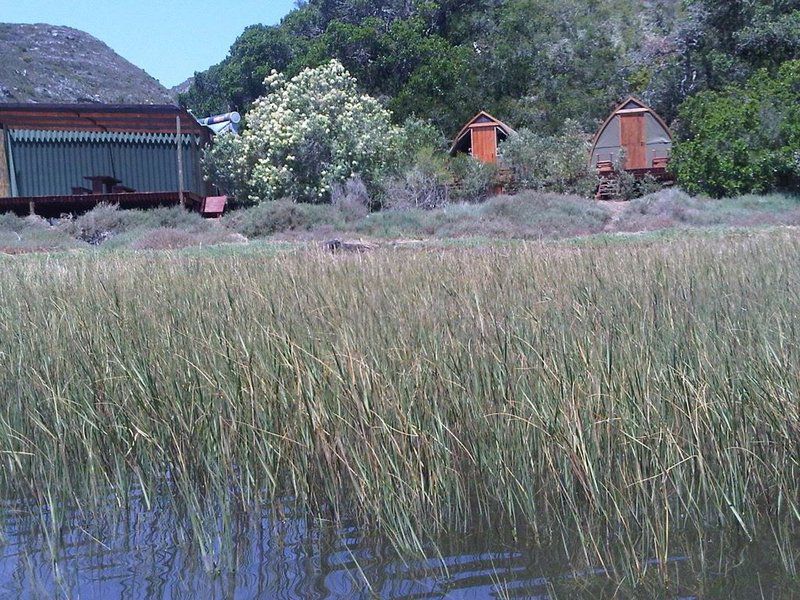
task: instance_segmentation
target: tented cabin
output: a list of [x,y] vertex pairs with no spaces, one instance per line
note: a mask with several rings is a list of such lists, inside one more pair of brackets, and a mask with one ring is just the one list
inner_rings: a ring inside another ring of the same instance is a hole
[[496,164],[497,160],[499,143],[507,138],[514,132],[512,128],[485,112],[480,112],[463,127],[456,137],[450,150],[450,154],[454,156],[459,153],[466,153],[485,163]]
[[210,140],[211,132],[185,110],[172,105],[34,104],[0,104],[0,212],[36,213],[46,217],[88,209],[102,202],[114,203],[126,208],[143,208],[151,206],[177,204],[182,198],[186,206],[200,209],[207,192],[201,169],[201,148]]
[[604,123],[594,139],[591,154],[591,165],[601,171],[611,168],[617,162],[624,150],[625,158],[624,169],[632,172],[665,171],[671,154],[672,137],[667,125],[659,115],[644,103],[634,97],[630,97],[618,106]]
[[671,179],[668,169],[672,145],[672,138],[669,128],[662,118],[646,104],[634,97],[630,97],[617,107],[603,124],[594,139],[590,157],[590,165],[597,170],[600,180],[596,195],[597,199],[608,199],[617,195],[619,186],[616,171],[624,154],[624,161],[621,168],[639,178],[650,175],[667,184]]

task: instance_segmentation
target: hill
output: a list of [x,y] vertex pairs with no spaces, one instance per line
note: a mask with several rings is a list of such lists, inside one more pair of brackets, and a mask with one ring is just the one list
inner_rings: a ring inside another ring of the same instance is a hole
[[95,102],[118,103],[174,103],[173,96],[157,80],[119,55],[103,42],[84,32],[72,28],[42,24],[33,25],[0,23],[0,102]]
[[177,100],[180,95],[189,92],[189,91],[194,83],[194,77],[191,77],[183,82],[173,87],[169,90],[173,98]]
[[193,85],[180,101],[200,115],[234,110],[246,111],[255,98],[265,93],[264,79],[273,68],[290,76],[336,58],[354,75],[365,92],[382,100],[400,124],[409,117],[425,119],[451,135],[478,110],[485,110],[511,125],[549,134],[562,130],[567,120],[576,121],[586,132],[593,132],[615,103],[630,94],[638,96],[672,123],[684,99],[705,90],[720,90],[731,84],[741,84],[763,67],[774,73],[783,62],[800,57],[800,1],[788,0],[503,0],[306,0],[275,26],[251,25],[239,36],[222,62],[195,76]]

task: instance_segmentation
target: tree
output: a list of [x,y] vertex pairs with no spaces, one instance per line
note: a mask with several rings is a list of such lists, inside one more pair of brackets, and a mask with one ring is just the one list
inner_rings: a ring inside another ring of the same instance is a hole
[[718,197],[779,190],[800,191],[800,164],[797,159],[800,146],[800,60],[786,62],[774,77],[765,69],[757,73],[744,86],[733,85],[720,92],[707,91],[690,98],[680,109],[681,137],[675,148],[672,167],[681,185],[691,193],[705,193]]
[[207,115],[225,112],[232,110],[246,111],[253,100],[265,93],[264,80],[272,70],[284,71],[291,63],[296,51],[287,32],[283,28],[255,25],[247,28],[231,47],[228,57],[221,63],[212,67],[204,73],[196,73],[194,84],[187,93],[181,95],[180,102],[194,111],[197,115]]
[[359,93],[356,81],[337,60],[318,67],[306,69],[290,79],[274,71],[264,82],[269,93],[255,101],[245,119],[247,127],[238,142],[225,143],[223,149],[210,157],[221,162],[218,167],[211,166],[210,171],[226,169],[233,175],[232,184],[242,180],[246,181],[246,196],[252,203],[288,197],[298,201],[315,202],[329,202],[332,187],[358,175],[370,185],[395,159],[395,148],[399,138],[399,130],[391,124],[390,113],[373,98]]

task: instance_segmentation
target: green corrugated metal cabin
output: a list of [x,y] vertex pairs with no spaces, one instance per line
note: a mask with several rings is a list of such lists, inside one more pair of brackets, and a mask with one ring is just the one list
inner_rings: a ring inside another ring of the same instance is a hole
[[210,132],[182,108],[168,105],[113,105],[91,104],[68,105],[40,104],[0,104],[0,209],[4,198],[19,198],[62,197],[73,195],[76,188],[87,187],[87,177],[107,176],[119,180],[121,185],[138,193],[163,192],[178,192],[177,119],[180,119],[184,177],[183,188],[188,193],[204,196],[206,189],[201,170],[201,149],[209,140]]

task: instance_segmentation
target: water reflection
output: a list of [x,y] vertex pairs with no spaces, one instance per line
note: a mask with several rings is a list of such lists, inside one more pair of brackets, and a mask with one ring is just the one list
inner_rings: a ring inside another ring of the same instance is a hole
[[[352,527],[320,527],[292,515],[277,521],[266,515],[232,524],[218,523],[221,532],[204,554],[187,526],[167,507],[147,511],[136,501],[127,511],[116,510],[100,516],[72,512],[55,540],[46,518],[30,506],[10,504],[2,506],[2,551],[0,561],[0,598],[63,598],[76,599],[225,598],[331,599],[336,598],[447,599],[522,598],[530,599],[615,597],[619,584],[602,569],[593,567],[578,568],[566,558],[564,547],[538,548],[483,532],[468,536],[451,536],[433,549],[428,560],[403,561],[379,538],[365,537]],[[664,598],[791,598],[795,595],[778,566],[748,561],[738,549],[730,549],[732,568],[727,568],[722,548],[712,575],[687,556],[673,556],[666,562],[675,584],[663,593]],[[757,559],[764,560],[757,548],[751,549]],[[56,548],[57,562],[51,560],[51,548]]]

